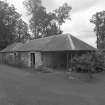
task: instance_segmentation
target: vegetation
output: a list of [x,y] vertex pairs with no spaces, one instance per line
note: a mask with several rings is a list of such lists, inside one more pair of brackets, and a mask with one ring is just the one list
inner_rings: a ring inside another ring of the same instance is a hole
[[21,19],[21,15],[18,13],[13,5],[10,6],[7,2],[1,1],[0,2],[0,49],[2,49],[6,47],[8,45],[14,42],[22,40],[20,41],[23,41],[25,37],[25,36],[29,35],[26,33],[28,33],[27,24]]
[[31,17],[30,22],[30,27],[34,35],[34,38],[47,37],[45,36],[57,35],[62,33],[62,31],[60,27],[65,21],[66,19],[70,19],[70,16],[71,6],[70,6],[66,3],[64,4],[60,7],[52,12],[47,12],[45,7],[43,7],[41,1],[39,0],[28,0],[24,2],[24,4],[27,9],[28,13]]
[[30,38],[30,34],[28,32],[28,26],[26,22],[21,19],[20,18],[17,22],[16,27],[16,41],[19,42],[24,42],[28,39]]
[[100,11],[102,12],[96,12],[98,13],[94,14],[90,20],[90,22],[94,24],[95,26],[94,31],[96,32],[97,40],[97,48],[101,49],[105,48],[105,11]]
[[70,17],[70,12],[72,8],[71,9],[71,5],[70,7],[67,3],[64,3],[63,5],[58,8],[59,9],[54,10],[54,14],[55,12],[57,23],[58,21],[59,28],[60,30],[60,26],[64,23],[65,23],[65,22],[68,18],[68,20],[72,19]]
[[72,60],[72,69],[75,71],[80,72],[93,73],[97,72],[101,72],[105,70],[105,56],[101,53],[103,52],[98,52],[96,53],[89,53],[79,56],[75,56]]

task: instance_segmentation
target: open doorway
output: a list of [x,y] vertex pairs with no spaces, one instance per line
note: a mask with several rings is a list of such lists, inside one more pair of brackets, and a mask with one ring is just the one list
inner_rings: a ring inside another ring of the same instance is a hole
[[31,53],[31,66],[34,67],[35,65],[35,53]]

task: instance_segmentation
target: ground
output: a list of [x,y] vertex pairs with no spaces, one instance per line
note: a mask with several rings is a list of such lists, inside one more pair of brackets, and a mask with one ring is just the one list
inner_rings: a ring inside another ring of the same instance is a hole
[[30,72],[12,67],[7,66],[3,65],[0,65],[0,105],[104,105],[105,103],[105,83],[104,78],[105,78],[103,74],[101,74],[103,78],[103,80],[101,81],[89,82],[85,82],[77,80],[71,80],[66,77],[63,73],[46,73],[34,72]]

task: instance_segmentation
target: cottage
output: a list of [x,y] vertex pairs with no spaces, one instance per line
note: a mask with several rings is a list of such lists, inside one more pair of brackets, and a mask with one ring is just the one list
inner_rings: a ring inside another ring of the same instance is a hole
[[79,55],[89,52],[97,50],[93,47],[78,39],[70,34],[63,34],[61,35],[57,35],[49,37],[42,38],[33,40],[28,43],[25,44],[15,50],[15,53],[16,51],[19,55],[19,58],[23,65],[30,67],[36,67],[36,68],[41,65],[53,68],[67,68],[71,65],[69,65],[71,60],[73,56],[77,54]]

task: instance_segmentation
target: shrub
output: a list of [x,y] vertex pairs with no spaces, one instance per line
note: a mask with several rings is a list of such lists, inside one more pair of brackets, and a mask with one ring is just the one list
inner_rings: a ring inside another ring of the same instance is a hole
[[80,56],[75,56],[72,60],[72,68],[74,71],[81,72],[86,72],[90,73],[104,71],[105,67],[104,64],[105,66],[105,60],[103,54],[100,52],[96,52],[94,53],[90,53],[84,54]]

